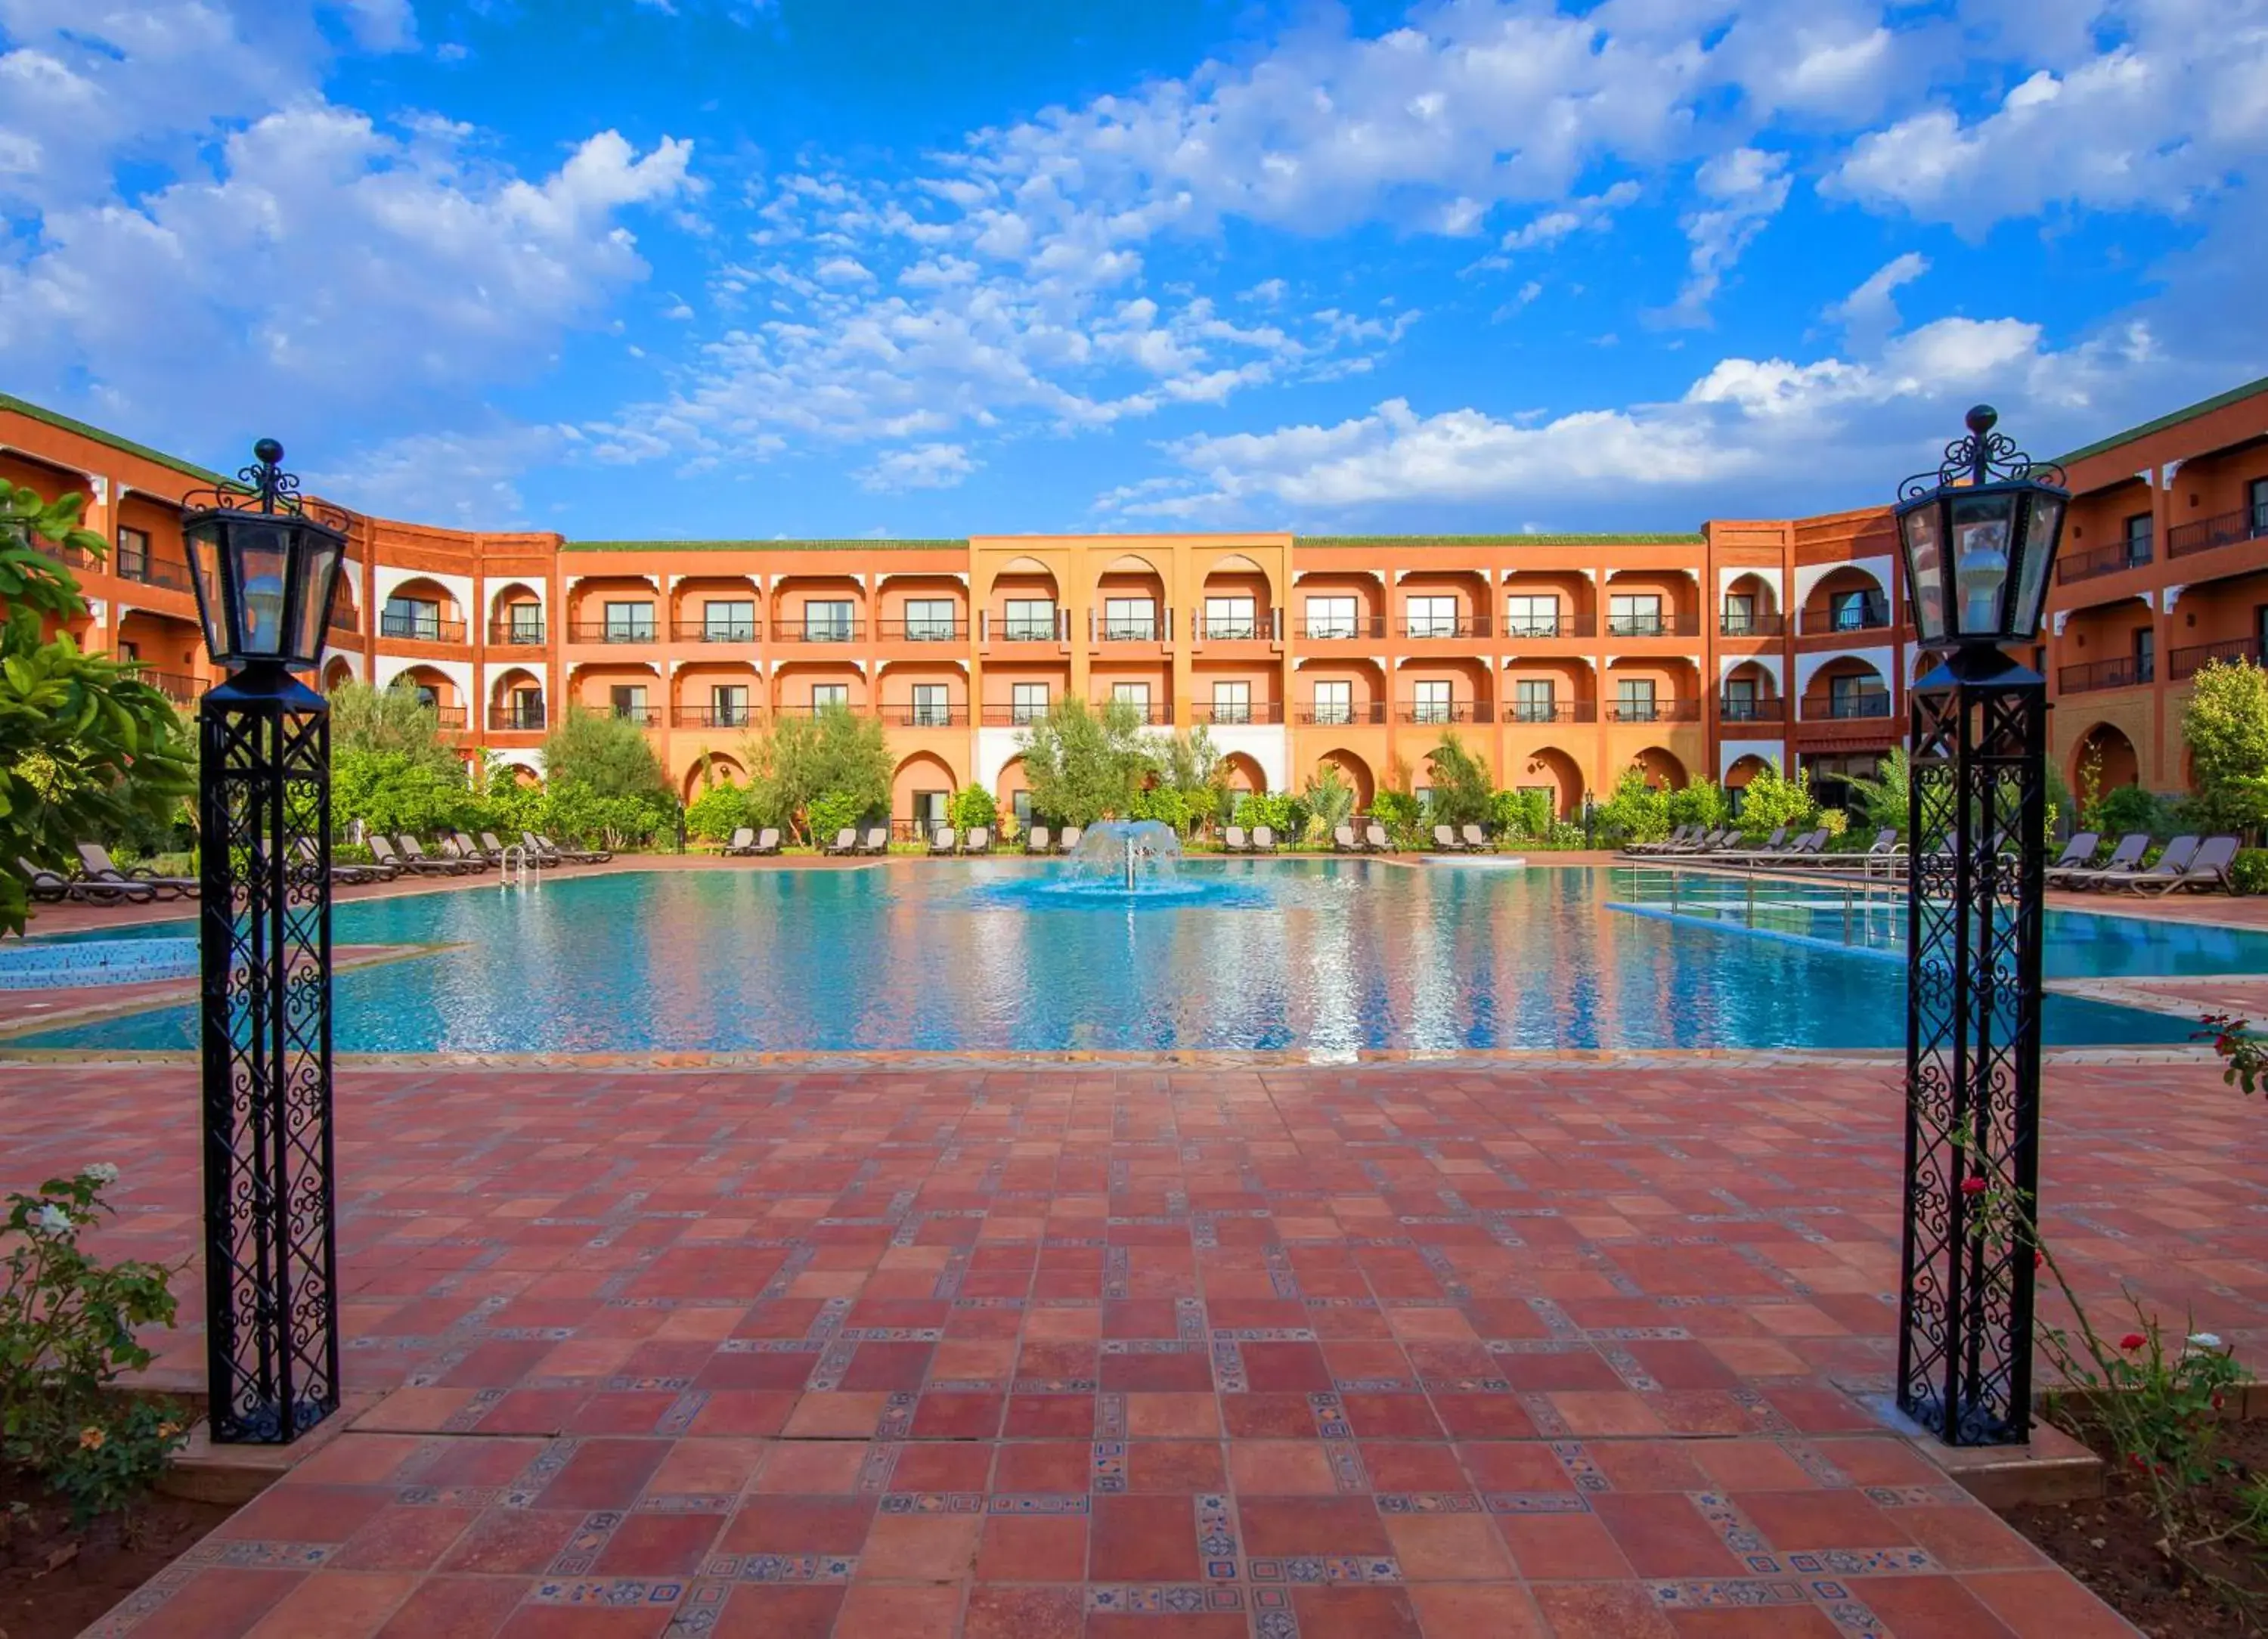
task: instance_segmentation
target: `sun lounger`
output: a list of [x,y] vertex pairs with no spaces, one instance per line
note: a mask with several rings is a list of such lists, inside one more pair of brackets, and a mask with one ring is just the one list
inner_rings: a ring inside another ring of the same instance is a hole
[[501,850],[490,849],[475,842],[469,834],[461,830],[453,834],[460,852],[465,856],[481,861],[491,867],[501,864]]
[[406,871],[420,876],[463,875],[461,868],[453,863],[420,856],[411,856],[398,851],[384,834],[372,831],[368,834],[365,842],[380,865],[391,867],[398,873]]
[[2181,890],[2216,890],[2232,893],[2236,892],[2230,871],[2240,848],[2239,839],[2231,835],[2214,835],[2205,840],[2187,864],[2169,872],[2163,869],[2165,862],[2122,885],[2139,893],[2166,894]]
[[1489,850],[1488,840],[1479,826],[1468,823],[1461,828],[1461,839],[1467,850],[1478,852]]
[[753,827],[741,827],[735,829],[731,838],[722,849],[722,853],[726,856],[748,856],[756,853],[755,833]]
[[1358,839],[1353,826],[1343,824],[1334,827],[1332,836],[1334,850],[1342,853],[1359,853],[1365,851]]
[[[393,873],[374,866],[334,861],[330,867],[329,876],[335,884],[348,886],[364,885],[374,881],[391,879]],[[310,838],[301,837],[297,842],[298,856],[310,873],[320,864],[321,855],[315,842]]]
[[1802,834],[1786,847],[1726,853],[1718,856],[1727,862],[1771,868],[1803,865],[1819,861],[1828,838],[1827,830],[1821,828]]
[[779,855],[782,849],[783,842],[781,831],[776,827],[766,827],[759,830],[753,852],[759,856],[771,856]]
[[1060,852],[1067,855],[1076,850],[1083,837],[1083,827],[1077,826],[1065,827],[1061,835],[1058,845]]
[[567,863],[565,857],[547,842],[530,831],[524,830],[522,835],[524,848],[532,860],[540,867],[556,868]]
[[438,840],[443,857],[470,864],[477,873],[492,868],[490,862],[476,849],[461,842],[454,835],[444,835]]
[[[2095,890],[2115,886],[2142,874],[2149,839],[2141,837],[2139,845],[2129,848],[2135,838],[2123,838],[2111,860],[2101,870],[2068,871],[2061,874],[2059,886],[2079,890]],[[2187,865],[2199,845],[2198,837],[2184,834],[2169,842],[2158,863],[2161,866],[2169,856],[2177,870]]]
[[1279,848],[1271,827],[1259,825],[1254,828],[1252,834],[1252,852],[1275,854]]
[[[558,864],[556,859],[545,857],[531,841],[519,845],[526,863],[540,868]],[[485,850],[500,866],[503,863],[506,847],[501,844],[494,833],[483,832],[480,836]]]
[[118,883],[73,880],[55,871],[36,864],[19,856],[17,864],[19,873],[25,878],[28,895],[34,902],[58,903],[67,900],[101,905],[150,902],[157,896],[153,887],[132,880]]
[[114,886],[137,884],[148,887],[158,900],[197,897],[201,886],[195,878],[160,877],[139,867],[130,871],[117,867],[111,860],[105,848],[99,843],[79,842],[76,849],[81,862],[83,878],[88,882]]
[[955,830],[950,827],[939,827],[932,833],[927,851],[933,856],[951,856],[956,852],[958,839]]
[[1433,826],[1432,832],[1435,850],[1440,852],[1453,853],[1463,851],[1463,846],[1451,826],[1444,824]]
[[2154,863],[2116,877],[2107,877],[2092,884],[2097,889],[2106,891],[2129,888],[2154,889],[2157,885],[2171,879],[2178,883],[2202,852],[2202,840],[2194,835],[2185,834],[2171,839]]
[[889,843],[890,831],[887,826],[867,827],[859,842],[858,850],[861,855],[878,856],[887,854]]
[[2129,833],[2120,838],[2109,859],[2100,867],[2092,867],[2087,863],[2095,850],[2091,845],[2087,855],[2073,859],[2073,849],[2068,847],[2046,872],[2048,886],[2078,888],[2081,884],[2075,878],[2106,872],[2128,873],[2139,867],[2148,849],[2151,838],[2145,833]]
[[1230,854],[1241,854],[1250,852],[1250,842],[1243,827],[1233,825],[1223,827],[1223,845],[1225,852]]
[[970,827],[963,842],[963,853],[967,856],[990,855],[992,845],[992,834],[990,827],[976,826]]
[[1621,851],[1627,855],[1652,855],[1680,849],[1703,834],[1703,827],[1681,824],[1666,838],[1654,842],[1627,844]]
[[1027,854],[1043,855],[1051,852],[1051,833],[1047,826],[1035,824],[1028,827],[1026,834],[1025,850]]
[[603,849],[591,849],[576,847],[565,847],[556,844],[547,836],[537,833],[537,841],[546,849],[562,858],[574,863],[600,864],[610,862],[614,856],[611,851]]
[[472,875],[480,868],[470,861],[434,856],[427,853],[415,834],[405,833],[397,836],[396,844],[401,854],[415,865],[431,865],[448,874],[458,875]]
[[855,828],[847,827],[838,831],[832,842],[824,846],[823,852],[828,856],[845,856],[856,854],[858,843],[858,835]]
[[1391,839],[1382,825],[1374,821],[1367,822],[1364,835],[1367,851],[1381,852],[1391,851],[1392,846]]

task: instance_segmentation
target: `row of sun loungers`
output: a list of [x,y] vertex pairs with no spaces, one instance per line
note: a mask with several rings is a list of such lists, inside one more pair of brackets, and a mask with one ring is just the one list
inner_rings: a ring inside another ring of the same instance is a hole
[[114,864],[104,845],[83,842],[76,846],[81,867],[76,875],[67,875],[19,857],[16,865],[26,881],[29,899],[37,903],[71,902],[110,906],[198,898],[200,885],[196,878],[163,876],[143,867],[122,868]]
[[2240,847],[2239,838],[2221,834],[2203,839],[2190,834],[2171,838],[2154,864],[2143,865],[2152,840],[2144,833],[2124,835],[2102,866],[2090,864],[2102,839],[2096,833],[2084,832],[2073,835],[2046,874],[2049,886],[2075,891],[2127,891],[2163,895],[2180,890],[2235,892],[2231,871]]

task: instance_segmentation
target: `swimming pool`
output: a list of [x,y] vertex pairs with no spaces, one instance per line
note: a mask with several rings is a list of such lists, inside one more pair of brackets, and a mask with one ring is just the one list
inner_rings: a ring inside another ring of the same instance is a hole
[[[1904,991],[1878,955],[1609,909],[1645,900],[1658,872],[1618,869],[1485,870],[1349,860],[1205,860],[1182,870],[1219,874],[1221,901],[1180,906],[1060,905],[1018,891],[1051,866],[1016,860],[903,863],[863,871],[727,870],[559,876],[532,890],[489,888],[347,902],[335,912],[340,944],[444,944],[431,955],[340,973],[334,1030],[339,1051],[473,1053],[1256,1050],[1334,1059],[1368,1050],[1887,1047],[1901,1044]],[[2085,939],[2051,916],[2051,972],[2219,973],[2268,966],[2268,936],[2129,922]],[[82,1048],[190,1048],[195,1010],[182,1004],[15,1039],[12,1045]],[[2050,1043],[2170,1042],[2186,1039],[2185,1020],[2054,996],[2045,1009]],[[179,922],[147,933],[179,938]]]

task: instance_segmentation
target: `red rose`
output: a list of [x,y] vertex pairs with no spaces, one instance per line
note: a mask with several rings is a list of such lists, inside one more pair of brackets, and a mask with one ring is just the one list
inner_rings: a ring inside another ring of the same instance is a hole
[[2046,1260],[2043,1251],[2035,1251],[2035,1268],[2044,1267]]
[[1987,1181],[1980,1177],[1970,1177],[1963,1181],[1961,1187],[1964,1195],[1974,1196],[1984,1194],[1989,1187]]
[[2143,1348],[2147,1341],[2145,1335],[2138,1333],[2130,1333],[2121,1338],[2119,1346],[2124,1350],[2131,1352]]

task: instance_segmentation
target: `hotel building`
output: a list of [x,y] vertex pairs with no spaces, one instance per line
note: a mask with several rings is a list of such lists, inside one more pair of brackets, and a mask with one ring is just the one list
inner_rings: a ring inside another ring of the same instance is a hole
[[[1499,785],[1547,789],[1563,815],[1636,766],[1672,785],[1706,776],[1736,786],[1771,761],[1824,782],[1869,770],[1903,736],[1915,658],[1888,507],[1802,518],[1708,520],[1695,533],[1340,537],[1262,533],[972,537],[965,540],[612,541],[459,531],[357,514],[322,682],[408,683],[427,695],[468,759],[487,753],[539,778],[545,728],[569,702],[637,720],[688,794],[707,770],[739,777],[749,734],[769,720],[836,703],[881,717],[897,763],[893,818],[924,820],[970,782],[1013,804],[1023,789],[1018,727],[1064,695],[1130,701],[1161,731],[1203,724],[1246,789],[1294,789],[1325,765],[1340,768],[1364,802],[1400,768],[1423,785],[1425,754],[1447,727],[1485,756]],[[2074,496],[2039,660],[2051,683],[2053,756],[2068,781],[2095,759],[2106,782],[2178,791],[2190,779],[2178,721],[2189,680],[2209,658],[2268,656],[2268,379],[2105,438],[2065,458]],[[114,543],[107,561],[74,563],[90,606],[74,633],[85,648],[129,656],[184,706],[213,679],[200,643],[180,534],[180,502],[213,474],[100,430],[0,394],[0,474],[41,493],[87,496],[86,527]]]

